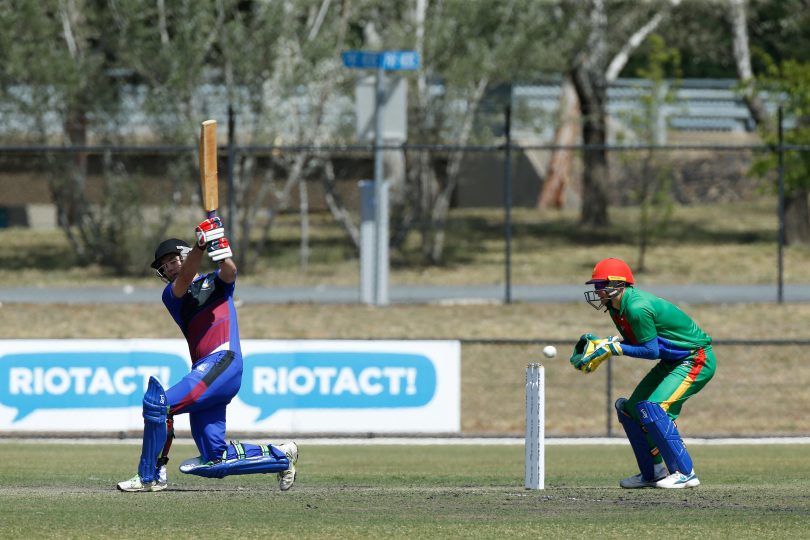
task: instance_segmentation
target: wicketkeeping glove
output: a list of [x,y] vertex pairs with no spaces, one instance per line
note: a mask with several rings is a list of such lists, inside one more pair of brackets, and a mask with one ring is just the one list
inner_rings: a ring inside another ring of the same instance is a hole
[[195,228],[195,232],[198,246],[201,248],[205,248],[208,243],[214,240],[224,237],[225,231],[220,218],[217,216],[203,221]]
[[231,248],[227,238],[223,237],[212,241],[208,244],[207,251],[208,256],[214,261],[218,262],[233,256]]
[[575,346],[569,361],[575,369],[581,369],[583,362],[583,358],[595,350],[602,340],[598,336],[588,333],[581,336]]
[[618,336],[613,336],[600,341],[592,352],[583,356],[580,369],[585,372],[589,373],[596,370],[601,363],[613,356],[618,356],[623,354]]

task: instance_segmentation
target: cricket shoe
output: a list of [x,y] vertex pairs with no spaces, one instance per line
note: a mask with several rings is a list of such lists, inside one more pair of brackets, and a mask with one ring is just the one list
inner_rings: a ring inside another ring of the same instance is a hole
[[628,489],[655,488],[658,481],[663,480],[668,475],[668,471],[663,464],[655,464],[653,472],[655,479],[650,481],[644,479],[642,473],[622,479],[619,483],[621,488]]
[[161,466],[157,477],[154,481],[146,483],[142,482],[141,478],[137,473],[133,478],[118,483],[117,487],[120,491],[129,492],[153,492],[162,491],[168,487],[166,466]]
[[700,483],[693,469],[688,475],[678,472],[673,473],[658,481],[654,484],[657,488],[674,489],[697,487]]
[[278,473],[279,485],[281,491],[288,491],[293,485],[296,478],[296,465],[298,458],[298,448],[296,443],[292,441],[279,444],[278,448],[285,453],[289,461],[289,468],[284,471]]
[[185,460],[180,464],[179,469],[182,473],[188,474],[195,469],[199,467],[210,466],[213,462],[204,463],[201,456],[197,456]]
[[620,480],[619,484],[621,488],[628,489],[655,488],[658,482],[666,478],[665,477],[649,481],[644,479],[643,475],[640,473]]

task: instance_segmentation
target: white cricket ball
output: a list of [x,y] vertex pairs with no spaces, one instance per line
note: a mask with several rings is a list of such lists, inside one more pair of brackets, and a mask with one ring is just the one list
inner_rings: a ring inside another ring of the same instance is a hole
[[556,347],[555,347],[551,345],[547,345],[549,346],[544,347],[542,353],[543,351],[544,356],[548,358],[553,358],[556,356],[557,352]]

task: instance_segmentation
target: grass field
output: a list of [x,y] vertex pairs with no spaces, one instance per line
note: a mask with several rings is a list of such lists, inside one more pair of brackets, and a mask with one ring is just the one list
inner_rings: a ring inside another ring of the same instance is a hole
[[[170,463],[169,490],[157,493],[119,493],[113,484],[133,475],[139,453],[139,446],[106,444],[76,445],[0,440],[0,538],[232,538],[662,538],[672,537],[729,538],[805,538],[810,527],[810,463],[802,446],[693,446],[691,450],[703,485],[693,490],[619,490],[617,481],[635,469],[629,446],[547,446],[545,491],[523,490],[523,445],[491,446],[300,446],[299,478],[291,492],[279,493],[274,476],[240,476],[215,481],[181,475]],[[194,454],[193,446],[178,443],[172,452],[178,462]]]
[[[176,471],[177,463],[197,453],[184,433],[173,448],[169,491],[151,494],[122,494],[113,485],[134,475],[140,447],[129,444],[71,444],[31,439],[20,441],[0,437],[0,538],[263,538],[657,538],[668,537],[735,538],[805,538],[810,527],[810,466],[805,445],[689,446],[703,485],[693,491],[619,490],[617,480],[637,471],[628,445],[555,445],[547,447],[545,491],[523,490],[523,445],[351,446],[301,445],[298,482],[291,492],[279,493],[274,476],[241,476],[218,481],[185,476]],[[567,347],[585,330],[606,335],[614,330],[607,317],[582,303],[448,306],[260,305],[246,303],[238,309],[242,339],[382,338],[405,339],[537,339],[560,343],[560,358],[547,361],[547,430],[548,435],[605,435],[606,369],[586,376],[569,368]],[[721,435],[809,435],[805,411],[810,409],[810,371],[803,346],[723,345],[725,339],[807,339],[810,304],[682,306],[717,340],[718,371],[714,380],[685,407],[679,425],[685,437]],[[775,201],[765,199],[751,203],[677,209],[672,226],[648,255],[649,271],[636,276],[643,289],[644,283],[776,283]],[[634,211],[614,211],[614,226],[594,234],[576,230],[576,214],[515,211],[514,281],[529,284],[581,283],[596,259],[609,254],[635,260]],[[523,428],[523,367],[539,358],[540,346],[464,344],[462,351],[462,434],[519,434]],[[101,338],[180,338],[156,296],[154,305],[0,305],[4,318],[0,339]],[[447,263],[434,268],[412,264],[413,251],[393,256],[392,283],[459,284],[501,283],[503,279],[502,215],[494,211],[454,212],[449,230]],[[0,273],[5,286],[155,285],[154,278],[113,276],[98,267],[78,264],[59,231],[0,230],[0,237],[10,254]],[[240,275],[240,283],[266,286],[354,284],[357,279],[356,258],[326,219],[313,219],[313,256],[306,274],[296,268],[297,224],[290,216],[279,221],[274,251],[263,255],[261,271]],[[613,361],[613,398],[627,394],[651,364],[624,358]],[[810,249],[798,245],[786,251],[786,282],[809,282]]]

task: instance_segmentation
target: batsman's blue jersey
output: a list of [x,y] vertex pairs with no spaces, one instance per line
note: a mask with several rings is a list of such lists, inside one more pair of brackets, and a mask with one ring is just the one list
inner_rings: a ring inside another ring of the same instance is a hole
[[226,407],[240,389],[243,369],[237,319],[233,298],[235,283],[225,283],[216,271],[197,278],[181,298],[174,297],[170,283],[163,292],[163,301],[187,340],[193,368],[184,378],[165,392],[170,406],[169,415],[188,413],[192,435],[204,461],[217,460],[228,445],[225,440],[226,420]]
[[192,364],[214,352],[228,350],[233,351],[241,357],[240,341],[237,320],[233,298],[235,283],[226,283],[220,279],[218,270],[197,278],[182,297],[176,298],[172,292],[172,285],[168,284],[163,293],[163,302],[180,328],[188,343]]

